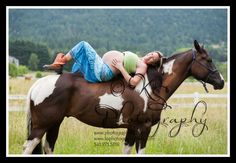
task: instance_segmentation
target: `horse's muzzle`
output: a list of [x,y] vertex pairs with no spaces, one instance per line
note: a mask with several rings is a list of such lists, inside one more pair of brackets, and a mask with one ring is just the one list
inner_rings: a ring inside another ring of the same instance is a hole
[[220,89],[222,89],[224,86],[224,80],[221,80],[221,81],[214,84],[213,86],[215,90]]

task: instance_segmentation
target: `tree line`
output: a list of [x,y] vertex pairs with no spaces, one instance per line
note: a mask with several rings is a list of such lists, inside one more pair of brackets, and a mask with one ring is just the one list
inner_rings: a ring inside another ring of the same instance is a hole
[[206,45],[217,45],[222,44],[226,45],[227,39],[227,13],[225,9],[140,9],[11,9],[9,12],[9,40],[28,40],[35,43],[39,43],[47,45],[54,53],[58,51],[67,51],[80,41],[84,40],[89,42],[97,51],[101,55],[109,50],[132,51],[142,55],[151,51],[156,50],[162,51],[167,56],[171,55],[177,49],[185,47],[193,48],[193,39]]
[[[51,50],[46,45],[36,44],[32,42],[28,41],[21,40],[17,40],[15,41],[11,41],[9,44],[9,54],[12,56],[16,57],[20,62],[19,72],[17,74],[17,67],[11,64],[9,66],[10,76],[14,76],[21,75],[28,72],[29,70],[36,71],[43,71],[43,65],[48,64],[49,64],[54,60],[55,56],[51,55],[50,56]],[[213,57],[217,67],[219,70],[223,75],[226,80],[227,76],[227,62],[224,61],[228,58],[221,57],[224,56],[219,53],[223,53],[227,50],[221,47],[216,47],[219,49],[218,50],[213,47],[209,46],[210,51],[209,55],[215,54],[211,57]],[[73,59],[72,61],[65,65],[64,69],[68,71],[70,71],[73,63]],[[176,54],[178,52],[182,52],[188,49],[189,48],[181,48],[176,50]],[[211,53],[212,50],[213,53]]]

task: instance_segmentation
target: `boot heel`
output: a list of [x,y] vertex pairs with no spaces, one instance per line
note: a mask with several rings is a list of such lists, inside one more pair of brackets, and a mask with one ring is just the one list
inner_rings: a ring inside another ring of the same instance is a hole
[[61,65],[60,68],[55,70],[56,73],[58,74],[62,74],[63,72],[63,65]]

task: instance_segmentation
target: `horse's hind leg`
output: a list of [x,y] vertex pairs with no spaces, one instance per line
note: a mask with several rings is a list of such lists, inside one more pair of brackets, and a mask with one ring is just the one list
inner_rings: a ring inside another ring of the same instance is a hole
[[32,154],[32,153],[35,148],[40,142],[41,140],[39,138],[35,138],[31,140],[27,140],[24,144],[23,147],[23,154]]
[[131,129],[127,129],[127,133],[126,134],[124,147],[123,152],[125,154],[130,154],[135,141],[135,131]]
[[46,137],[43,149],[44,149],[45,154],[53,154],[55,143],[58,137],[58,135],[60,124],[53,126],[52,128],[47,131],[46,136]]
[[[39,129],[33,129],[31,132],[31,133],[26,141],[23,146],[23,154],[32,154],[35,150],[38,145],[40,145],[41,141],[42,138],[45,132],[45,130]],[[39,153],[41,152],[39,151],[38,151]]]

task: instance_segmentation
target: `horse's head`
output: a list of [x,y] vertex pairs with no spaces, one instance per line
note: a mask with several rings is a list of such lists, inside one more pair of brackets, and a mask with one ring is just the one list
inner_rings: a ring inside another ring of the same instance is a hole
[[222,89],[224,86],[224,80],[222,76],[216,68],[213,62],[211,57],[209,56],[207,52],[203,47],[204,46],[200,46],[196,40],[194,42],[194,46],[196,50],[195,52],[194,49],[192,53],[193,57],[193,60],[191,68],[191,75],[197,79],[202,81],[213,85],[214,89]]

